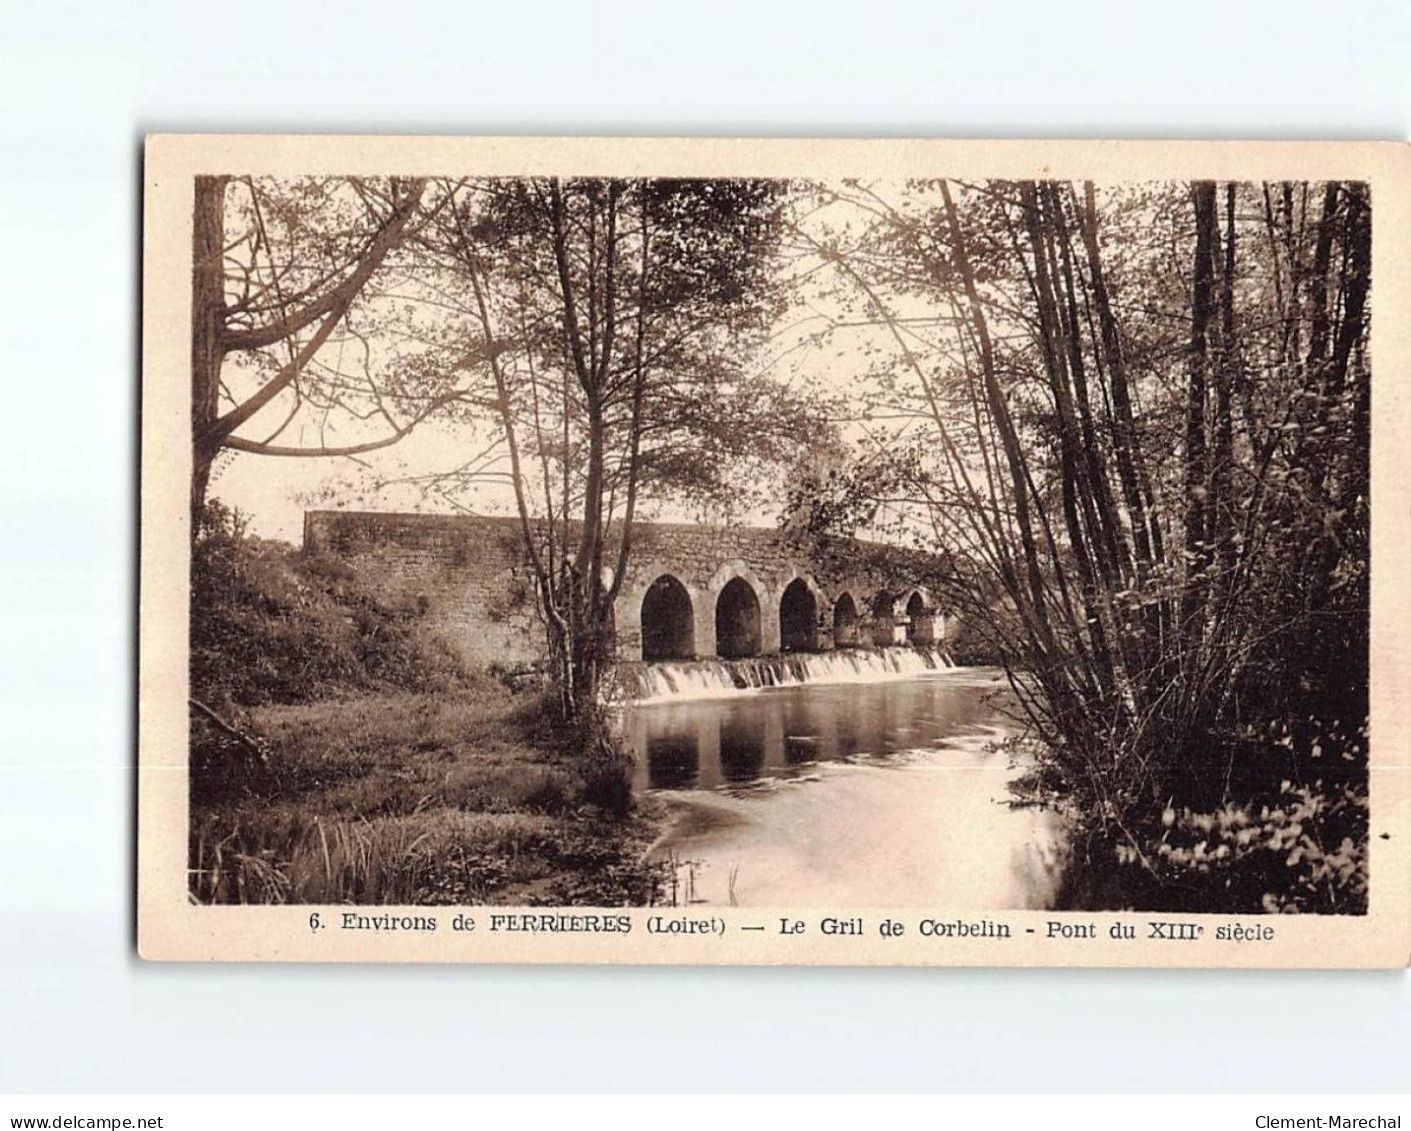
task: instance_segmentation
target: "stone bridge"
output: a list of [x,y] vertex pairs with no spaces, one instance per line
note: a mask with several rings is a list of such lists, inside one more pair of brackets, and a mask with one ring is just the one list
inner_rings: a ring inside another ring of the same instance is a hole
[[[639,522],[634,528],[632,555],[613,611],[618,654],[622,660],[677,660],[831,650],[835,648],[945,641],[949,625],[926,583],[938,575],[942,562],[932,556],[862,541],[837,540],[809,549],[775,529]],[[511,665],[533,662],[543,651],[532,574],[523,551],[518,519],[313,510],[305,515],[305,550],[345,560],[389,600],[415,603],[431,626],[473,663]]]

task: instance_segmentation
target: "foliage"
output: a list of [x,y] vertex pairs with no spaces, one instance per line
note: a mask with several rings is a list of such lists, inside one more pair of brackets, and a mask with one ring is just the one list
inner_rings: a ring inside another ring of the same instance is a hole
[[602,703],[602,682],[614,659],[612,608],[628,570],[634,523],[642,508],[665,498],[740,506],[757,471],[789,457],[806,422],[818,419],[810,400],[742,364],[781,308],[771,266],[781,224],[784,184],[759,180],[549,179],[438,181],[439,215],[417,238],[431,276],[425,284],[446,316],[429,335],[431,356],[454,368],[471,357],[471,388],[451,415],[463,429],[469,457],[457,469],[425,479],[422,486],[458,503],[487,479],[511,488],[545,631],[547,667],[564,718],[572,721],[591,796],[609,811],[625,812],[630,803],[629,758],[617,748]]
[[460,686],[467,677],[455,655],[421,622],[425,609],[414,600],[389,601],[361,582],[346,562],[301,553],[284,544],[247,536],[240,515],[213,499],[204,507],[201,531],[193,548],[190,639],[192,695],[217,708],[305,702],[373,689],[444,690]]
[[[642,509],[665,500],[737,511],[757,500],[768,470],[792,459],[801,435],[822,435],[826,417],[811,396],[746,365],[783,308],[774,267],[788,185],[761,179],[433,179],[216,177],[198,179],[195,214],[193,377],[193,530],[216,456],[230,450],[269,455],[351,455],[390,445],[433,415],[464,457],[456,466],[373,486],[409,485],[459,508],[473,507],[481,486],[512,487],[563,714],[580,721],[584,749],[612,793],[607,733],[598,705],[598,685],[611,656],[610,609],[629,560],[633,522]],[[283,441],[316,430],[318,443]]]
[[308,704],[256,707],[250,717],[271,748],[268,771],[261,776],[198,786],[194,794],[190,836],[191,896],[201,902],[410,904],[588,902],[598,905],[639,904],[655,899],[657,870],[641,858],[657,827],[651,813],[621,819],[607,816],[588,797],[592,785],[572,752],[560,744],[568,734],[555,721],[552,702],[512,693],[492,681],[482,679],[449,694],[378,693]]
[[[811,528],[921,533],[955,553],[950,597],[995,643],[1042,747],[1038,786],[1064,803],[1077,825],[1075,864],[1146,904],[1354,911],[1365,906],[1369,372],[1366,352],[1371,213],[1365,185],[1353,183],[1079,185],[1057,182],[916,182],[888,197],[872,185],[819,186],[817,213],[793,238],[830,279],[834,330],[870,325],[872,362],[856,406],[870,429],[856,466],[796,493],[795,510]],[[1282,873],[1250,845],[1286,847]],[[1232,828],[1235,843],[1184,836]]]
[[594,891],[607,902],[648,899],[656,872],[639,858],[654,824],[632,810],[630,764],[584,761],[552,701],[515,695],[491,676],[467,672],[422,624],[418,602],[390,603],[365,585],[348,565],[249,537],[238,514],[211,500],[193,556],[192,694],[238,721],[257,742],[262,758],[201,713],[192,713],[190,847],[193,897],[202,902],[387,903],[534,901],[541,885],[583,886],[589,858],[608,860],[621,885],[615,893],[598,880]]

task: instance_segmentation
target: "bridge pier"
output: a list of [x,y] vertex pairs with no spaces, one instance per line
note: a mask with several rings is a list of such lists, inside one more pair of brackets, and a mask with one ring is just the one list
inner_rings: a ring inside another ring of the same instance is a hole
[[779,602],[779,594],[767,591],[760,593],[761,607],[760,611],[761,623],[761,654],[768,655],[779,653],[782,647]]
[[718,658],[715,615],[715,606],[718,594],[707,590],[698,594],[694,604],[693,612],[695,631],[696,653],[702,659]]
[[944,613],[938,610],[931,610],[915,618],[912,625],[911,642],[919,644],[937,644],[944,643],[947,637],[947,619]]
[[885,646],[899,645],[907,643],[907,635],[908,623],[903,620],[898,620],[895,616],[887,615],[874,619],[872,636],[874,645]]

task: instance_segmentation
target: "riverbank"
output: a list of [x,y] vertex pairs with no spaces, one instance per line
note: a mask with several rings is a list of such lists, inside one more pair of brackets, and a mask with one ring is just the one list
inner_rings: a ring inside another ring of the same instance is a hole
[[1069,842],[1076,847],[1066,855],[1053,907],[1066,911],[1130,910],[1159,912],[1245,914],[1300,913],[1361,915],[1367,913],[1369,809],[1366,775],[1354,769],[1303,783],[1286,776],[1280,782],[1247,786],[1231,800],[1200,810],[1174,806],[1121,827],[1075,811],[1073,805],[1052,798],[1038,802],[1064,814],[1073,832]]
[[377,693],[300,704],[253,707],[245,720],[266,751],[262,760],[204,721],[193,720],[193,771],[190,831],[191,893],[199,902],[618,906],[656,903],[664,871],[644,858],[666,821],[666,806],[647,796],[627,818],[615,819],[583,801],[584,784],[537,698],[484,679],[456,691],[433,694]]

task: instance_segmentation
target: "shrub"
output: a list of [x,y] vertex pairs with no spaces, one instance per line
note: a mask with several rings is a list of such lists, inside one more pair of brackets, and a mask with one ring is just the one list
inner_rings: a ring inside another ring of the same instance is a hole
[[585,755],[580,771],[584,780],[583,797],[589,803],[614,816],[623,817],[631,811],[634,803],[632,781],[635,762],[631,756],[613,746],[605,747]]
[[1365,767],[1340,756],[1314,777],[1307,768],[1321,764],[1323,753],[1298,755],[1277,744],[1260,750],[1246,745],[1231,757],[1262,763],[1267,772],[1289,774],[1274,782],[1260,782],[1255,775],[1233,776],[1229,796],[1198,806],[1173,799],[1155,807],[1132,808],[1118,821],[1112,813],[1080,810],[1068,803],[1074,845],[1057,905],[1071,909],[1130,908],[1149,911],[1198,911],[1246,914],[1287,912],[1361,914],[1367,909],[1368,794]]
[[393,601],[375,592],[347,562],[331,557],[306,554],[284,544],[248,536],[239,515],[215,500],[208,503],[193,551],[190,636],[192,695],[217,707],[306,702],[356,691],[398,689],[419,691],[445,689],[460,683],[466,675],[454,654],[424,623],[425,601]]

